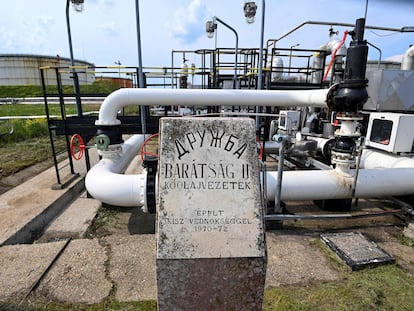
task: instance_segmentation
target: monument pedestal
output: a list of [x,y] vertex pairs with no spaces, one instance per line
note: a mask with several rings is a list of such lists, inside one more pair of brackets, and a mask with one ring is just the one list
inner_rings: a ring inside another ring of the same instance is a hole
[[167,260],[157,260],[158,309],[161,310],[262,310],[263,291],[266,267],[266,260],[263,258],[228,258],[212,259],[203,259]]
[[263,219],[263,210],[260,187],[254,123],[252,119],[238,118],[163,118],[160,125],[161,129],[157,214],[157,268],[158,310],[261,310],[262,306],[266,269],[266,250]]

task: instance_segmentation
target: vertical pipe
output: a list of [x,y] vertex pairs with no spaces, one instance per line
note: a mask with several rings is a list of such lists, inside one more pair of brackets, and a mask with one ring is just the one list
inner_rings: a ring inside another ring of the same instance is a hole
[[262,89],[262,81],[263,61],[263,51],[264,37],[264,33],[265,13],[265,0],[262,0],[262,10],[261,29],[260,45],[259,54],[259,59],[258,78],[258,89]]
[[172,50],[171,53],[171,89],[175,88],[174,87],[174,50]]
[[[136,16],[137,38],[137,42],[138,60],[139,82],[139,88],[144,88],[144,77],[142,68],[142,64],[141,43],[140,23],[139,6],[139,0],[135,0],[136,12]],[[146,115],[145,110],[143,106],[140,107],[141,123],[141,130],[144,135],[146,132]]]
[[281,209],[281,203],[282,183],[283,172],[284,158],[284,149],[286,142],[287,137],[285,136],[281,136],[278,141],[280,145],[279,150],[278,166],[277,177],[277,181],[275,199],[275,205],[274,212],[275,214],[280,213]]

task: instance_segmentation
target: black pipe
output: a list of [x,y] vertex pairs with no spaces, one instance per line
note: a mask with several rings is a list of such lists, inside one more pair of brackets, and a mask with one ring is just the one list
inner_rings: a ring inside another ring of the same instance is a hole
[[[332,97],[332,103],[329,105],[332,110],[336,112],[338,117],[358,117],[360,111],[368,98],[368,94],[366,88],[368,81],[366,78],[366,67],[368,52],[368,46],[364,38],[365,19],[361,18],[356,20],[356,24],[354,29],[348,33],[353,37],[347,52],[344,79],[340,83]],[[344,153],[354,153],[356,144],[353,138],[340,136],[336,138],[336,142],[333,150]]]
[[367,43],[363,38],[364,34],[365,20],[362,18],[357,20],[354,30],[349,32],[353,38],[347,51],[344,79],[340,84],[333,98],[332,110],[347,115],[357,114],[359,110],[361,110],[368,98],[368,94],[366,88],[368,80],[365,77],[368,52],[368,47]]
[[120,125],[117,125],[113,126],[98,126],[97,132],[96,134],[97,136],[102,135],[106,135],[109,139],[109,143],[110,145],[119,144],[123,143],[122,134]]

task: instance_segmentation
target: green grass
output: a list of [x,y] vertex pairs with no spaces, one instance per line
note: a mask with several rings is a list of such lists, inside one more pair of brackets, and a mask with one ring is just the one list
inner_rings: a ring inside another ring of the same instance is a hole
[[395,265],[389,265],[351,273],[342,281],[303,286],[278,288],[267,290],[265,294],[265,301],[263,310],[345,310],[414,310],[414,277],[404,272]]
[[[43,118],[37,119],[22,119],[0,120],[0,178],[6,177],[34,164],[48,160],[51,161],[52,153],[48,130],[47,120]],[[6,104],[0,106],[0,116],[45,115],[45,109],[43,105],[29,104]],[[54,139],[56,150],[60,152],[66,149],[64,137],[60,136]],[[95,111],[99,109],[99,105],[84,105],[84,111]],[[59,105],[50,105],[51,110],[50,114],[60,114],[60,110]],[[76,109],[75,105],[67,105],[66,114],[76,113]],[[9,134],[10,130],[14,133]]]
[[[0,145],[0,179],[18,172],[23,169],[40,162],[49,161],[51,166],[53,165],[52,158],[52,154],[50,142],[48,137],[45,136],[41,137],[33,138],[18,142],[12,142]],[[56,149],[59,151],[65,150],[66,145],[62,137],[55,141]]]
[[[20,104],[16,103],[14,104],[6,104],[0,105],[0,116],[37,116],[46,115],[45,106],[41,104]],[[49,104],[48,107],[50,115],[60,115],[61,113],[59,104]],[[84,112],[94,111],[98,111],[100,106],[99,104],[83,104],[82,108]],[[76,105],[65,105],[65,111],[66,115],[77,114]]]
[[[0,120],[0,178],[8,176],[36,163],[51,159],[52,154],[48,131],[47,120],[44,118],[34,118],[32,119],[18,119]],[[34,116],[45,115],[45,109],[44,105],[34,104],[20,104],[6,104],[0,105],[0,116]],[[60,136],[56,138],[55,143],[57,151],[60,152],[66,149],[64,137]],[[83,112],[95,111],[99,110],[100,104],[82,104]],[[56,104],[50,104],[48,106],[50,115],[60,115],[60,105]],[[123,111],[127,114],[139,114],[139,107],[135,106],[129,106]],[[76,114],[76,105],[65,105],[65,115]],[[12,134],[8,133],[13,130]]]
[[[43,88],[39,85],[26,85],[22,86],[18,85],[16,86],[0,86],[0,98],[17,98],[34,97],[38,97],[43,96]],[[92,84],[88,85],[80,85],[80,94],[108,94],[115,90],[119,88],[119,86],[116,82],[110,81],[97,81]],[[65,85],[62,87],[63,93],[69,95],[73,94],[74,90],[73,85]],[[47,94],[58,94],[58,89],[56,85],[48,85],[46,89]]]

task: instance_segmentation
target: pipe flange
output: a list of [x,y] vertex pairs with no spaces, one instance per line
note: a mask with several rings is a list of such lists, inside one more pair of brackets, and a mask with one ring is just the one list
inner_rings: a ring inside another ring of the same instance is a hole
[[108,146],[107,150],[98,150],[98,154],[104,158],[114,159],[118,159],[121,156],[122,152],[122,144],[115,144],[117,145],[112,145]]
[[139,176],[139,184],[138,182],[139,187],[138,190],[139,196],[141,199],[141,201],[137,203],[140,205],[141,205],[141,209],[144,213],[148,213],[148,208],[146,200],[146,194],[145,196],[146,190],[146,184],[147,172],[145,169],[141,172],[143,173],[137,176]]
[[345,165],[349,165],[350,167],[354,167],[356,163],[356,158],[354,154],[352,153],[348,153],[340,152],[332,150],[331,153],[331,162],[335,164]]
[[359,121],[365,119],[360,114],[352,115],[344,115],[339,113],[335,115],[337,120],[348,121]]
[[361,137],[361,133],[360,132],[348,133],[344,133],[340,131],[340,129],[334,132],[335,137],[344,137],[357,138]]

